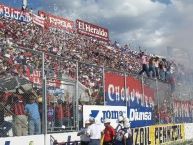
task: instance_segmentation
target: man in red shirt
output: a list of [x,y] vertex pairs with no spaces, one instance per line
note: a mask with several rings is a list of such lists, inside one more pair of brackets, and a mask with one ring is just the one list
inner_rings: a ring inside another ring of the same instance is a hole
[[114,138],[115,136],[115,132],[114,128],[110,125],[110,120],[106,118],[104,121],[105,130],[104,131],[104,136],[103,145],[112,145],[113,143]]
[[24,104],[22,96],[18,94],[14,94],[13,100],[14,102],[12,106],[11,110],[14,114],[14,132],[15,136],[26,136],[27,134],[28,127],[27,124],[27,119],[24,108]]
[[61,126],[62,128],[64,115],[63,107],[63,103],[62,105],[63,101],[59,99],[58,102],[58,103],[55,108],[55,127],[57,127],[56,130],[60,130]]

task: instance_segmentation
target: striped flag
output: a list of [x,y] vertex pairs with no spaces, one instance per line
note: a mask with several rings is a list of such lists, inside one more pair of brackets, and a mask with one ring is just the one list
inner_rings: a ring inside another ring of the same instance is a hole
[[33,23],[34,23],[44,28],[44,20],[46,19],[35,14],[31,14],[33,15],[32,18]]

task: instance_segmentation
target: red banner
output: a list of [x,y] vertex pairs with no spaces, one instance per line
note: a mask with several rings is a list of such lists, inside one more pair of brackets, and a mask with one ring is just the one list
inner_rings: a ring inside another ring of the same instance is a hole
[[[124,103],[123,102],[127,100],[125,99],[132,101],[130,102],[136,101],[143,106],[148,107],[152,107],[154,106],[155,90],[149,87],[144,85],[143,88],[142,89],[142,84],[140,80],[135,79],[135,78],[130,76],[126,77],[126,81],[124,75],[117,74],[113,73],[105,73],[105,87],[106,101],[108,101],[113,104],[114,101],[117,104],[124,105]],[[143,95],[143,89],[144,87],[144,98]],[[125,91],[127,95],[125,98]],[[125,84],[125,80],[126,82],[126,87]],[[125,90],[126,88],[126,92]]]
[[42,11],[38,11],[38,15],[45,18],[46,24],[45,23],[46,27],[50,27],[54,28],[63,29],[67,31],[72,32],[74,31],[74,22],[70,20],[60,17],[52,15],[48,13]]
[[76,25],[77,31],[80,35],[81,34],[89,36],[96,38],[100,40],[107,41],[109,40],[109,34],[108,29],[104,28],[98,26],[84,21],[77,19],[76,21]]

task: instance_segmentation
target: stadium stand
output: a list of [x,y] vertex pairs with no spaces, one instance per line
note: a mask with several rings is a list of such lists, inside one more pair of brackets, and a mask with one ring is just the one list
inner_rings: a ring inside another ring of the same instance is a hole
[[[79,100],[80,107],[84,104],[95,104],[100,105],[104,103],[103,96],[104,83],[103,80],[103,68],[106,68],[110,70],[125,72],[139,76],[139,72],[143,69],[147,72],[149,79],[158,79],[159,81],[170,85],[173,96],[178,96],[175,93],[176,84],[182,84],[187,85],[193,82],[193,73],[189,70],[184,70],[183,65],[177,65],[173,61],[162,58],[155,55],[147,54],[141,50],[138,52],[133,50],[129,45],[121,46],[116,43],[98,41],[94,38],[78,34],[75,30],[73,33],[62,31],[54,28],[50,29],[43,28],[37,25],[32,22],[28,23],[22,22],[1,16],[0,19],[0,79],[2,83],[0,84],[1,98],[5,103],[1,105],[2,109],[6,111],[8,115],[2,115],[5,116],[11,116],[15,118],[19,113],[10,110],[20,99],[26,104],[30,102],[30,98],[34,98],[37,102],[38,111],[40,114],[40,118],[42,118],[42,88],[40,86],[43,76],[42,69],[44,66],[45,73],[48,78],[48,82],[53,83],[55,88],[62,82],[57,82],[57,80],[69,80],[72,82],[78,78],[81,87],[85,90],[81,95],[87,96],[89,100]],[[52,122],[56,120],[55,115],[58,117],[66,117],[67,123],[64,122],[65,127],[74,127],[74,117],[73,114],[75,110],[73,105],[73,101],[60,100],[60,95],[53,95],[53,93],[48,94],[48,104],[49,110],[48,118],[50,131],[64,131],[63,123],[60,122],[56,124]],[[163,112],[161,118],[168,123],[172,121],[168,118],[167,110],[155,110],[156,114]],[[2,136],[7,136],[12,127],[9,127]],[[151,67],[151,69],[144,68],[144,63]],[[45,52],[45,60],[42,60],[42,52]],[[26,122],[22,123],[21,118],[19,121],[27,127]],[[19,135],[15,133],[13,128],[13,135]],[[66,94],[69,99],[73,99],[68,96],[70,94]],[[57,113],[61,115],[63,116],[56,115]],[[73,122],[72,125],[68,122]],[[77,68],[77,61],[78,65],[78,71]],[[4,116],[2,120],[4,121]]]

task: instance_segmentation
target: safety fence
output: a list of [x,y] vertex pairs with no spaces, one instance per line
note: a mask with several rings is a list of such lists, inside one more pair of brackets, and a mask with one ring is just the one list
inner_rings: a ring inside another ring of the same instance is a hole
[[[157,79],[146,78],[146,77],[120,71],[86,63],[78,62],[42,52],[15,46],[10,47],[2,44],[0,46],[3,53],[0,56],[1,63],[0,84],[0,137],[11,136],[20,136],[38,134],[44,133],[44,134],[56,132],[66,132],[78,130],[84,123],[83,109],[85,105],[109,106],[119,106],[126,107],[126,116],[130,118],[132,127],[139,127],[163,123],[185,122],[183,118],[185,118],[186,122],[191,122],[193,115],[193,104],[190,100],[185,101],[179,100],[176,96],[174,89],[172,85]],[[105,116],[109,118],[112,116],[107,109]],[[92,112],[88,112],[91,116],[95,114]]]

